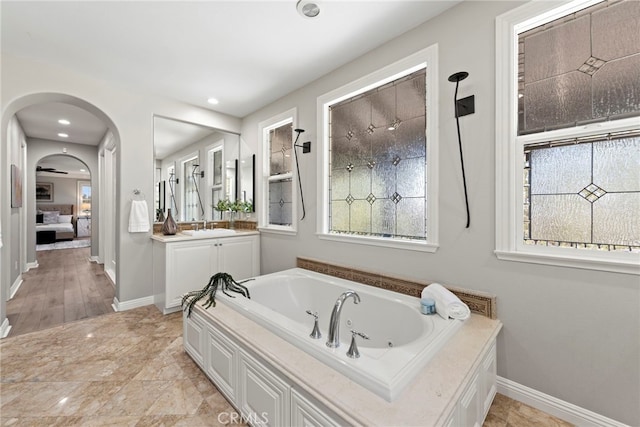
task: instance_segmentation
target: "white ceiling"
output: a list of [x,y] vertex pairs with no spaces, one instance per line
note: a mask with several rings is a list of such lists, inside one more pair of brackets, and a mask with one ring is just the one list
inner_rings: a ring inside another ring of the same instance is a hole
[[[318,0],[321,10],[320,15],[312,20],[297,14],[296,0],[172,1],[19,1],[1,0],[1,46],[3,52],[65,67],[127,89],[173,99],[241,118],[379,46],[460,2],[462,0],[371,0]],[[72,106],[49,104],[30,108],[17,115],[28,137],[55,139],[60,127],[56,121],[64,114],[71,114]],[[97,145],[105,127],[89,125],[92,119],[70,119],[68,142]],[[205,101],[211,96],[221,101],[214,107]]]
[[59,171],[67,172],[67,174],[62,174],[50,172],[37,172],[36,174],[39,179],[47,177],[83,179],[90,180],[90,173],[86,165],[82,162],[70,156],[64,155],[53,155],[43,159],[37,164],[43,168],[54,168]]
[[[51,103],[36,104],[25,108],[15,113],[23,129],[29,138],[35,138],[97,146],[104,136],[107,130],[107,126],[93,114],[81,108],[66,103],[50,102]],[[65,126],[57,122],[61,119],[69,120],[70,124]],[[65,133],[69,137],[60,137],[57,133]]]

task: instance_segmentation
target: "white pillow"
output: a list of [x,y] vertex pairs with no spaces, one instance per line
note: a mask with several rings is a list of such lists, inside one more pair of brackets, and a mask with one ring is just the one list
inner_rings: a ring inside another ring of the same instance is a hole
[[46,224],[54,224],[58,223],[59,213],[59,211],[43,211],[43,223]]
[[59,215],[58,219],[58,223],[72,223],[72,221],[73,215]]

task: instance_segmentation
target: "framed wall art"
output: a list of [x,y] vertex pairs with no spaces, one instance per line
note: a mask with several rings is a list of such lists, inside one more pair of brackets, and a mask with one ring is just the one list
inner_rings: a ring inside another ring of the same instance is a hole
[[53,202],[54,198],[53,199],[54,193],[53,183],[41,182],[36,182],[36,201],[41,202]]

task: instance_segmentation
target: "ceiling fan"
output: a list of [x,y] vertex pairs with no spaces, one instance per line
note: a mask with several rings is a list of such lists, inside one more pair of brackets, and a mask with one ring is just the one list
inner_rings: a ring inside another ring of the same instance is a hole
[[36,168],[36,172],[46,172],[64,174],[68,174],[68,172],[64,171],[60,171],[55,168],[48,168],[46,167],[44,168],[40,166],[37,166]]

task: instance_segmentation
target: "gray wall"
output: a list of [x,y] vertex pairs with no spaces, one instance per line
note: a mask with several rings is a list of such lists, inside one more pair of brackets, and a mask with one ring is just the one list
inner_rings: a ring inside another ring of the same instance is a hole
[[[409,32],[247,117],[243,121],[242,136],[255,150],[259,150],[258,123],[295,106],[298,110],[298,127],[305,129],[306,138],[312,141],[312,153],[299,157],[307,216],[299,225],[296,237],[262,233],[262,272],[267,273],[295,266],[296,256],[305,256],[341,264],[484,291],[497,295],[498,315],[504,326],[498,340],[498,374],[510,380],[627,424],[640,425],[640,289],[637,276],[496,260],[494,253],[495,227],[495,125],[495,17],[515,7],[519,3],[474,1],[463,3]],[[321,240],[316,237],[318,149],[316,114],[317,97],[435,43],[439,44],[440,220],[440,249],[434,254]],[[465,155],[471,214],[471,229],[465,229],[465,207],[452,101],[455,85],[446,80],[449,75],[463,69],[471,74],[460,86],[459,98],[475,94],[476,113],[460,119]]]
[[74,204],[74,214],[77,214],[77,185],[78,179],[74,178],[63,178],[48,176],[36,176],[36,182],[48,182],[53,184],[54,193],[53,202],[48,202],[36,201],[36,205],[45,207],[51,204]]
[[[18,166],[20,173],[24,178],[24,161],[23,148],[26,144],[26,140],[24,132],[20,125],[18,120],[14,118],[11,122],[7,134],[7,141],[6,148],[8,152],[9,161],[7,165],[7,169],[9,173],[9,178],[7,181],[7,186],[11,186],[10,169],[11,164]],[[8,269],[10,273],[10,286],[19,283],[24,266],[23,251],[14,250],[10,251]],[[21,230],[24,220],[24,211],[26,204],[26,195],[25,188],[26,184],[23,178],[23,200],[22,207],[11,208],[11,191],[9,190],[6,200],[7,204],[10,208],[10,230]],[[21,234],[18,232],[8,234],[5,228],[5,244],[9,243],[10,247],[21,248]],[[0,294],[5,296],[5,300],[9,295],[9,288],[7,287],[6,292]]]

